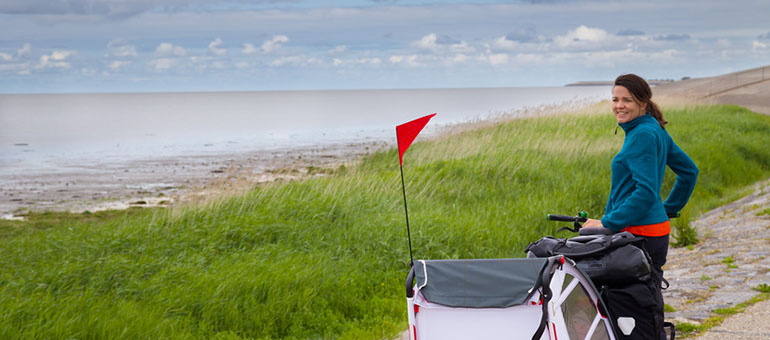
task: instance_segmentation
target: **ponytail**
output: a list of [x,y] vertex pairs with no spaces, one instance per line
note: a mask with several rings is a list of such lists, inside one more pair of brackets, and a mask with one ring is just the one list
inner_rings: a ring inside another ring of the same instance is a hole
[[657,120],[661,127],[665,129],[665,127],[668,123],[669,122],[664,119],[663,114],[658,105],[651,100],[648,100],[647,105],[647,110],[646,108],[647,113],[651,115]]

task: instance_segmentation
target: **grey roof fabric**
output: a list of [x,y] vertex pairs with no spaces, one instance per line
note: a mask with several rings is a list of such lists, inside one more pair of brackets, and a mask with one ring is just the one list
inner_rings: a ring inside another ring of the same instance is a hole
[[522,304],[526,301],[547,262],[547,258],[523,258],[519,259],[487,259],[465,260],[424,260],[415,262],[416,286],[420,288],[424,298],[430,302],[451,307],[480,308],[503,308]]

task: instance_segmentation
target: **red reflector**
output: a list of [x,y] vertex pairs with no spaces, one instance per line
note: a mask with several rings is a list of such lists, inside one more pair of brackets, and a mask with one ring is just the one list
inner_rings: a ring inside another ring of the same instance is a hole
[[414,312],[416,315],[419,311],[419,305],[416,305],[415,303],[414,308]]
[[560,258],[560,263],[563,265],[565,263],[565,259],[562,255]]

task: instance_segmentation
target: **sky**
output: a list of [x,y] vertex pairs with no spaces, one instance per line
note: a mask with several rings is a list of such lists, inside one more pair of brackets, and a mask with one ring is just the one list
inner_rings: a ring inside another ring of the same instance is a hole
[[648,79],[676,79],[717,75],[770,64],[770,1],[672,0],[626,1],[622,0],[442,1],[418,0],[284,0],[0,0],[0,93],[86,93],[354,89],[511,87],[518,86],[559,86],[582,80],[611,80],[621,73],[636,73]]

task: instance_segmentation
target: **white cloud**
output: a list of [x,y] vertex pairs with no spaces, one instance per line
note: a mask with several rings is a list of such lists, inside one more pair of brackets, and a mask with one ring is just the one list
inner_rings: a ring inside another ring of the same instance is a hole
[[164,43],[159,44],[155,51],[156,54],[162,56],[170,56],[183,57],[187,55],[187,51],[183,47],[172,45],[174,44],[164,42]]
[[25,43],[21,49],[17,50],[17,56],[21,57],[22,56],[29,55],[27,54],[31,53],[31,44],[29,43]]
[[265,53],[270,53],[282,47],[282,44],[288,43],[289,39],[286,35],[276,35],[270,40],[265,41],[261,46],[262,52]]
[[345,52],[346,50],[347,52],[347,46],[345,45],[339,45],[334,48],[328,51],[329,54],[340,54]]
[[508,40],[504,35],[493,40],[491,47],[495,48],[496,49],[507,50],[511,51],[519,49],[519,47],[523,44],[518,41]]
[[727,48],[731,48],[732,46],[731,42],[727,39],[723,39],[725,38],[721,39],[718,39],[716,43],[716,46],[719,48],[723,48],[723,49]]
[[39,62],[36,68],[40,69],[51,68],[68,68],[72,65],[65,60],[69,57],[75,54],[75,52],[66,50],[54,50],[51,55],[44,55],[40,57]]
[[171,68],[177,63],[175,59],[169,58],[158,58],[160,59],[155,59],[148,62],[148,65],[156,71],[163,71],[167,70]]
[[110,56],[117,57],[136,57],[137,55],[135,46],[127,44],[125,41],[119,39],[110,41],[107,45],[107,47]]
[[510,57],[507,53],[489,53],[487,54],[480,55],[478,59],[483,62],[487,63],[493,66],[497,66],[504,65],[509,63]]
[[600,49],[611,45],[618,42],[615,36],[600,28],[593,28],[582,25],[567,32],[567,34],[555,37],[554,42],[557,46],[563,49]]
[[404,55],[394,55],[389,58],[389,62],[392,64],[398,64],[407,66],[414,67],[422,66],[423,64],[418,61],[419,56],[415,54],[406,56]]
[[412,46],[423,49],[430,50],[436,52],[448,51],[455,52],[471,52],[475,50],[463,41],[458,41],[448,36],[438,36],[434,33],[431,33],[412,43]]
[[754,50],[765,49],[770,48],[770,43],[767,43],[755,40],[754,42],[753,40],[752,46]]
[[0,59],[4,60],[5,61],[11,61],[13,56],[9,54],[0,52]]
[[371,57],[364,57],[362,58],[357,58],[342,60],[344,59],[334,58],[332,64],[335,66],[355,65],[359,65],[378,66],[382,64],[382,60],[377,57],[369,58]]
[[208,48],[209,52],[215,55],[220,56],[226,55],[227,51],[227,50],[223,48],[219,48],[223,43],[223,41],[218,37],[208,45]]
[[117,60],[110,63],[109,68],[113,70],[117,70],[121,68],[130,64],[132,63],[129,61],[121,61]]
[[245,55],[250,55],[255,54],[259,51],[258,50],[253,44],[249,43],[245,43],[244,45],[243,43],[243,48],[241,51],[241,53]]
[[459,53],[449,59],[449,63],[462,63],[467,61],[471,58],[466,55],[461,53]]
[[273,67],[288,66],[286,65],[295,66],[306,66],[314,64],[320,64],[322,60],[312,57],[308,58],[303,56],[290,56],[286,57],[282,57],[275,60],[269,65]]
[[241,69],[247,69],[251,67],[251,65],[247,62],[237,62],[234,64],[236,68]]

